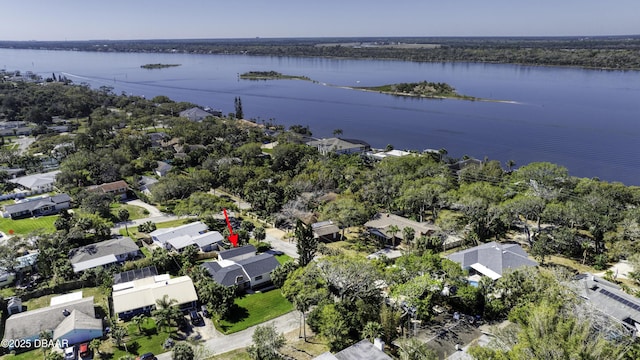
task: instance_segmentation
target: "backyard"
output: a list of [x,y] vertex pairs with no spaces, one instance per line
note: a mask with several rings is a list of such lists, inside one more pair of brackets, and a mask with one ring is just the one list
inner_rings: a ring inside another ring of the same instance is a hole
[[6,234],[25,235],[35,232],[43,231],[47,233],[52,233],[56,231],[54,224],[59,215],[51,215],[47,216],[14,220],[0,217],[0,230]]

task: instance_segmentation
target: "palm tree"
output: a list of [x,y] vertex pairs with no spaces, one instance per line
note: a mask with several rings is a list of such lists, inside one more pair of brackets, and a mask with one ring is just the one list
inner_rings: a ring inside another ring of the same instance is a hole
[[[122,344],[124,338],[128,335],[126,327],[117,324],[112,327],[111,334],[112,339],[115,341],[117,347],[119,348]],[[125,344],[125,350],[126,348],[126,342]]]
[[395,250],[396,244],[396,233],[397,235],[400,231],[399,227],[395,225],[392,225],[388,227],[387,232],[389,234],[392,236],[392,245]]
[[98,338],[96,338],[92,340],[91,341],[89,344],[89,348],[93,351],[96,352],[100,355],[101,355],[100,348],[102,341]]
[[415,238],[415,229],[411,227],[407,226],[402,229],[403,238],[406,243],[406,245],[410,248],[412,247],[413,241]]
[[179,310],[172,305],[178,304],[176,299],[170,299],[166,293],[161,299],[156,299],[156,309],[153,314],[156,318],[156,321],[160,327],[169,326],[171,325],[171,320],[175,319],[176,315],[174,310]]
[[514,160],[508,160],[506,163],[506,164],[508,168],[508,172],[511,172],[513,167],[517,164],[516,163]]
[[138,330],[138,333],[141,334],[142,332],[142,324],[145,322],[146,318],[144,314],[140,314],[135,316],[131,319],[131,321],[134,325],[135,324]]
[[333,130],[333,135],[337,137],[338,136],[343,134],[343,130],[339,128]]
[[119,210],[117,216],[119,221],[123,222],[125,226],[125,228],[127,235],[129,235],[128,231],[127,222],[129,220],[130,216],[130,214],[128,210],[123,208]]

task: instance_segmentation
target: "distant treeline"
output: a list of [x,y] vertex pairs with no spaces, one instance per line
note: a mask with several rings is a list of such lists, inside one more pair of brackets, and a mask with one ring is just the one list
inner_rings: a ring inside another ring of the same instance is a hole
[[[0,48],[39,49],[115,52],[172,52],[202,54],[232,54],[282,56],[327,57],[381,59],[393,59],[424,62],[467,62],[500,63],[552,66],[567,66],[602,69],[640,69],[640,35],[627,36],[597,37],[479,37],[467,38],[457,37],[435,38],[329,38],[297,39],[259,39],[159,40],[115,41],[17,42],[0,41]],[[403,47],[377,46],[380,44],[428,44],[439,45],[432,47]]]

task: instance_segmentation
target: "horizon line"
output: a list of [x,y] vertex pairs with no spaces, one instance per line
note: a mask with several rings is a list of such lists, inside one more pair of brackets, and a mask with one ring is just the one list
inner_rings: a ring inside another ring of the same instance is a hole
[[372,39],[376,38],[389,39],[435,39],[468,38],[472,39],[495,38],[507,38],[530,39],[534,38],[538,39],[543,38],[621,38],[628,37],[635,38],[640,37],[640,33],[635,34],[583,35],[404,35],[406,36],[396,35],[389,36],[381,35],[351,36],[319,36],[263,37],[259,36],[253,37],[231,37],[211,38],[207,37],[199,38],[160,38],[104,39],[75,39],[53,40],[39,40],[35,39],[27,40],[16,40],[0,39],[0,42],[27,43],[34,42],[54,42],[58,43],[73,42],[95,42],[104,41],[111,42],[150,41],[186,41],[239,40],[273,40],[296,39],[305,39],[309,40],[322,39]]

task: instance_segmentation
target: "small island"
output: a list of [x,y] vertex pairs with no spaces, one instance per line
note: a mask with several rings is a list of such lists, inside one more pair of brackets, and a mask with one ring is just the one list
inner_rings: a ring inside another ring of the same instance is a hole
[[148,69],[159,69],[172,67],[176,67],[182,65],[180,64],[165,64],[157,63],[155,64],[149,64],[141,65],[141,68]]
[[239,79],[250,80],[300,80],[311,81],[311,79],[305,76],[290,75],[286,75],[275,71],[250,71],[239,75]]
[[448,98],[468,100],[483,100],[479,98],[458,94],[453,87],[445,83],[438,83],[423,81],[422,82],[390,84],[386,85],[371,87],[350,87],[353,89],[367,91],[373,91],[396,96],[414,97],[433,98]]

